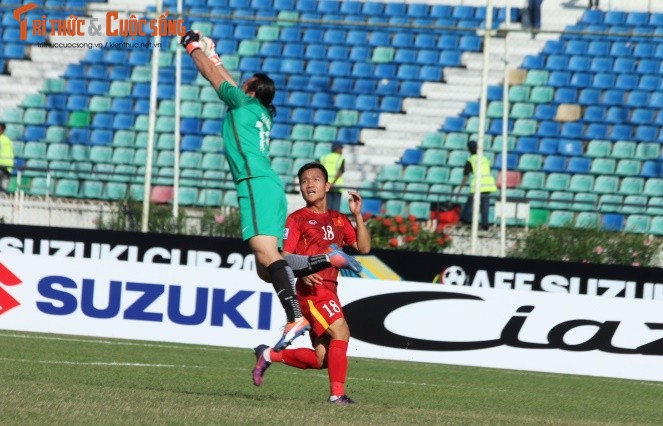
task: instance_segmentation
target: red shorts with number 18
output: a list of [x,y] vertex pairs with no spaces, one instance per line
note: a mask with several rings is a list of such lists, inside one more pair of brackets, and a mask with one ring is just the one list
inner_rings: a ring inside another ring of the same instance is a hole
[[315,294],[309,294],[305,296],[298,296],[299,301],[303,315],[311,324],[312,328],[310,332],[311,341],[316,337],[322,336],[332,323],[341,318],[345,318],[340,302],[336,293],[328,289],[325,286],[319,285],[315,287]]

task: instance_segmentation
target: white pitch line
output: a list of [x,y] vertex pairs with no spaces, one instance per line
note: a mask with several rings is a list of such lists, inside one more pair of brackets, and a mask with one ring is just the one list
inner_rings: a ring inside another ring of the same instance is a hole
[[172,349],[190,349],[203,350],[226,351],[233,350],[228,348],[203,346],[192,344],[173,345],[150,343],[143,343],[120,341],[113,341],[92,339],[82,339],[63,337],[37,336],[28,334],[14,334],[0,333],[0,337],[17,338],[40,340],[47,340],[71,342],[95,344],[102,344],[128,346],[146,347]]
[[68,361],[46,360],[32,360],[22,359],[0,358],[0,361],[7,362],[32,363],[41,364],[79,365],[84,366],[108,366],[131,367],[145,367],[168,368],[208,368],[203,366],[178,365],[164,364],[129,363],[115,362],[88,362]]

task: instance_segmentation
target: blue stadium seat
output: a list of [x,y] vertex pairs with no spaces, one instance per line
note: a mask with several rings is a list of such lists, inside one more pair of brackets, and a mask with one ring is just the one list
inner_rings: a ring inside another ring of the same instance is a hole
[[566,172],[574,174],[584,174],[589,173],[591,166],[591,159],[586,157],[579,156],[575,156],[570,158],[566,165]]
[[593,74],[586,72],[573,72],[569,85],[569,86],[582,89],[582,88],[591,87],[593,84]]
[[554,71],[549,74],[548,85],[554,87],[563,87],[570,86],[571,78],[571,73],[566,71]]

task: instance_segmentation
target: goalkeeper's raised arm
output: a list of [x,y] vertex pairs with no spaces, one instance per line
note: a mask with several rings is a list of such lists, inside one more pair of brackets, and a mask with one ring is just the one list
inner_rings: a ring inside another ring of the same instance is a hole
[[198,31],[189,30],[181,39],[180,43],[183,45],[193,60],[197,68],[203,77],[208,80],[217,92],[224,81],[226,81],[234,86],[238,86],[228,71],[223,65],[221,59],[215,51],[215,43],[210,39],[201,35]]

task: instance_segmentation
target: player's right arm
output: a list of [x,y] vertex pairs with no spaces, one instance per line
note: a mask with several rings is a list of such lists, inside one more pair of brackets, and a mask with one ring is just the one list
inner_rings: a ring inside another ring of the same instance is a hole
[[208,52],[204,52],[201,42],[201,37],[200,33],[190,30],[181,38],[181,43],[190,55],[199,71],[204,78],[209,81],[217,92],[219,88],[225,81],[234,86],[238,86],[228,71],[223,65],[214,50],[214,43],[208,39]]

